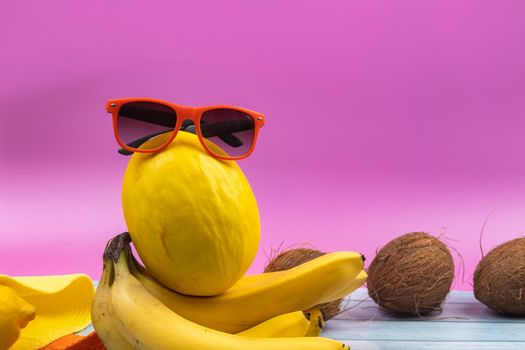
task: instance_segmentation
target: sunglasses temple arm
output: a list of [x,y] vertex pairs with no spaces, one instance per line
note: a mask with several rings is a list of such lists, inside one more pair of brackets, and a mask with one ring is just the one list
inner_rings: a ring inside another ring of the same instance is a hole
[[121,148],[118,149],[118,153],[123,155],[128,156],[132,155],[135,152],[129,151],[127,150],[121,147]]
[[[232,147],[239,147],[243,145],[243,143],[241,139],[232,134],[210,134],[209,132],[205,132],[207,128],[207,125],[204,125],[200,127],[203,129],[203,133],[205,133],[206,137],[218,136],[221,140],[227,144]],[[196,133],[194,125],[190,125],[186,127],[181,129],[181,130],[193,133],[195,134]]]
[[[166,131],[162,131],[151,134],[127,143],[127,147],[128,146],[132,148],[137,148],[145,142],[153,137],[172,131],[170,130],[164,130]],[[127,150],[123,148],[119,148],[117,153],[128,156],[133,154],[134,152]]]
[[254,125],[252,120],[244,120],[242,121],[238,121],[233,125],[229,122],[221,122],[201,125],[201,129],[202,133],[205,138],[217,136],[225,143],[232,147],[239,147],[243,145],[243,141],[232,133],[253,129]]

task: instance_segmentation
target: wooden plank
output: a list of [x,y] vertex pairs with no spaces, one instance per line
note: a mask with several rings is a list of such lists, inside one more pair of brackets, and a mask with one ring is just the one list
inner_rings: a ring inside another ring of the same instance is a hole
[[344,320],[330,320],[326,325],[322,335],[329,338],[344,340],[350,339],[355,340],[394,341],[411,341],[416,340],[429,342],[434,341],[439,342],[443,341],[458,342],[495,342],[499,341],[512,342],[522,342],[525,349],[525,323],[507,322],[449,322],[445,321],[437,322],[405,321],[381,321],[359,322]]
[[76,334],[84,336],[86,336],[92,332],[94,332],[94,329],[91,323],[89,326],[78,332],[76,332]]
[[351,350],[455,350],[459,349],[464,350],[524,350],[525,344],[521,342],[422,342],[417,340],[413,341],[372,341],[349,340],[344,343],[350,346]]
[[[445,300],[446,303],[480,303],[473,297],[473,292],[469,291],[460,291],[452,290],[448,295]],[[352,293],[346,298],[350,298],[354,300],[360,300],[371,299],[368,294],[367,288],[359,288]]]
[[430,321],[437,322],[441,321],[472,322],[516,322],[521,323],[525,321],[525,318],[512,317],[501,315],[491,310],[475,299],[472,292],[452,291],[442,307],[442,312],[434,312],[422,317],[412,317],[398,316],[389,312],[380,309],[372,299],[368,297],[366,290],[360,289],[352,294],[343,301],[342,308],[347,310],[335,317],[335,319],[357,321],[376,321],[401,320]]

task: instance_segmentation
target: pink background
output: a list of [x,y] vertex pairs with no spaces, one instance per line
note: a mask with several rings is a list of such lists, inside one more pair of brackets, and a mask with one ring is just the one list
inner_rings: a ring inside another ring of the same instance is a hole
[[125,229],[120,204],[120,184],[128,158],[117,154],[109,116],[103,109],[106,98],[148,96],[190,105],[235,104],[267,114],[267,125],[262,131],[257,148],[250,158],[239,163],[252,185],[259,204],[262,223],[262,242],[251,272],[260,271],[272,249],[308,242],[323,250],[361,250],[371,261],[377,248],[403,233],[421,229],[441,237],[464,257],[465,276],[456,255],[459,274],[454,288],[470,290],[472,273],[480,257],[479,236],[484,219],[495,209],[485,228],[483,243],[485,251],[504,241],[525,234],[525,2],[521,1],[322,1],[150,1],[146,2],[112,1],[2,1],[0,13],[0,272],[14,275],[86,272],[98,279],[101,267],[101,256],[106,240]]

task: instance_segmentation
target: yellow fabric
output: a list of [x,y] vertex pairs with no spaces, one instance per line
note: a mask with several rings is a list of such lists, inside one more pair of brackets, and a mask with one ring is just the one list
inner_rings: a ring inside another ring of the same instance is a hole
[[51,276],[41,276],[13,277],[0,274],[0,284],[9,286],[21,297],[36,308],[36,318],[28,323],[26,327],[21,330],[19,339],[9,350],[36,350],[65,335],[79,331],[88,326],[91,321],[90,313],[91,303],[94,293],[94,287],[90,277],[84,274],[59,275]]

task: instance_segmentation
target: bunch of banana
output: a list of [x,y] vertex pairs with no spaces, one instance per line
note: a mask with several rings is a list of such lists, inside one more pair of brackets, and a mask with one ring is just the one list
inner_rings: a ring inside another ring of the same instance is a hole
[[134,258],[131,252],[129,235],[122,234],[109,241],[104,254],[104,269],[92,305],[92,324],[108,350],[147,349],[153,350],[174,349],[265,349],[295,349],[299,350],[348,349],[344,344],[330,339],[317,337],[323,326],[323,320],[320,312],[315,305],[343,297],[362,285],[366,278],[361,257],[358,253],[344,252],[329,254],[289,270],[245,277],[225,293],[211,297],[199,297],[183,295],[166,288],[150,276],[144,268]]

